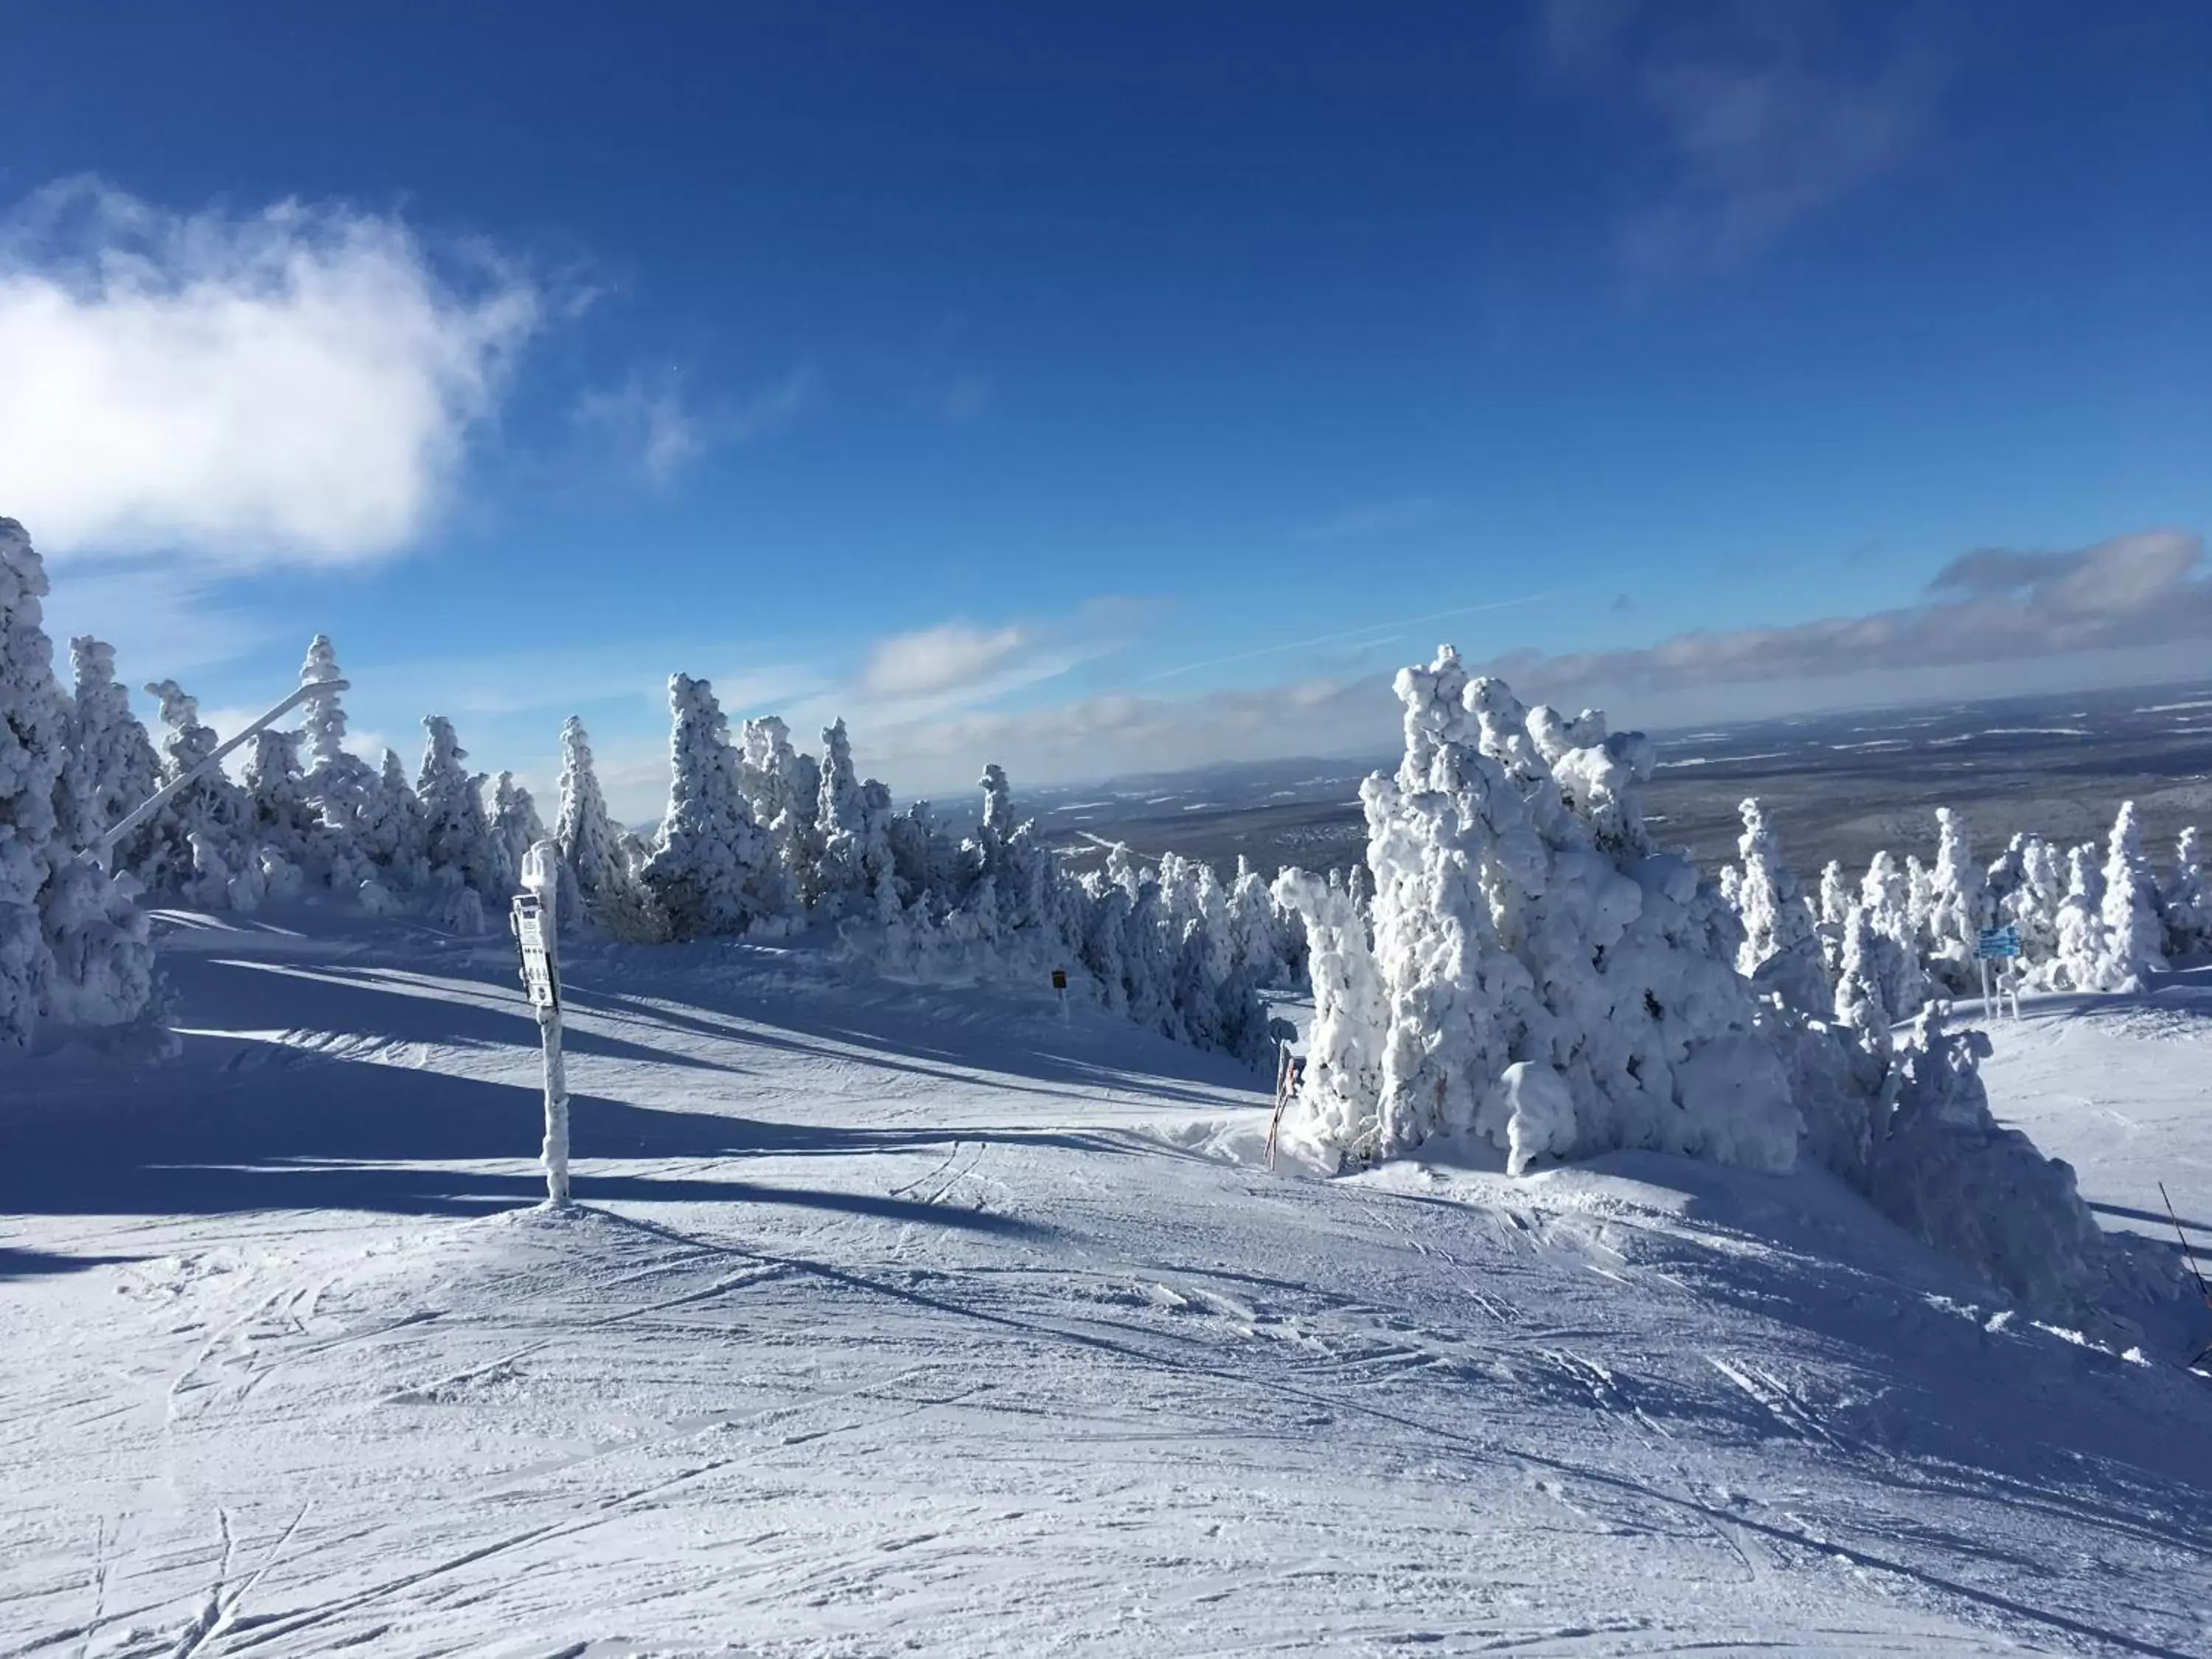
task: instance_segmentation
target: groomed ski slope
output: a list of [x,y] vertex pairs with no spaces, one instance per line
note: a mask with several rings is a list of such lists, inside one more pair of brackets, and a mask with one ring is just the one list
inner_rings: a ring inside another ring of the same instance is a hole
[[[299,927],[179,917],[166,942],[185,1054],[150,1074],[64,1054],[0,1078],[0,1655],[619,1654],[2212,1653],[2212,1398],[2204,1382],[2011,1316],[1821,1175],[1769,1178],[1638,1154],[1522,1179],[1413,1164],[1342,1182],[1260,1167],[1267,1102],[1234,1067],[1034,994],[857,981],[813,947],[581,952],[568,963],[580,1212],[535,1213],[538,1054],[503,945],[309,918]],[[1991,1091],[2027,1083],[2035,1132],[2063,1153],[2070,1095],[2166,1101],[2084,1184],[2135,1210],[2150,1160],[2192,1158],[2203,1209],[2209,1007],[2185,992],[2146,1004],[2049,1002],[1999,1042]]]

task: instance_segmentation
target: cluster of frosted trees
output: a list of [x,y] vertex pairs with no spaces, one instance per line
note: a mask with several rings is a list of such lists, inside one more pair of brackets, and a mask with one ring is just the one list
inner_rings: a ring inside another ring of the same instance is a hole
[[[351,897],[373,914],[416,909],[459,933],[479,933],[514,889],[523,851],[544,832],[529,793],[504,772],[494,781],[470,770],[450,720],[426,717],[423,758],[412,780],[391,750],[374,768],[346,749],[347,720],[340,694],[327,691],[303,705],[301,728],[258,732],[238,781],[216,767],[201,773],[114,848],[111,866],[151,893],[201,908],[252,912],[266,899],[295,898],[311,890]],[[76,705],[86,768],[100,780],[95,833],[161,787],[194,772],[219,745],[219,735],[200,720],[197,702],[171,679],[145,688],[157,702],[162,734],[157,746],[137,723],[113,677],[112,651],[95,641],[75,641]],[[341,678],[331,641],[318,635],[301,667],[302,684],[322,684]]]
[[[2057,1307],[2087,1300],[2106,1280],[2106,1245],[2075,1190],[2072,1172],[1993,1121],[1977,1071],[1987,1038],[1945,1030],[1939,1002],[1901,1033],[1893,1025],[1919,960],[1876,927],[1872,906],[1851,906],[1839,945],[1840,985],[1827,977],[1824,928],[1775,855],[1771,833],[1753,807],[1730,894],[1650,840],[1636,799],[1654,761],[1642,734],[1608,732],[1602,715],[1523,708],[1501,680],[1471,678],[1449,647],[1431,664],[1398,675],[1406,732],[1403,763],[1364,784],[1371,900],[1346,883],[1286,870],[1275,892],[1304,919],[1316,1009],[1304,1081],[1282,1133],[1326,1164],[1343,1168],[1455,1137],[1490,1140],[1516,1174],[1537,1160],[1644,1147],[1778,1172],[1807,1156],[1853,1182],[1889,1215],[2027,1303]],[[1939,894],[1929,907],[1946,930],[1972,920]],[[1942,868],[1966,869],[1962,844]]]
[[2100,992],[2139,990],[2146,975],[2212,950],[2212,887],[2207,887],[2197,830],[2182,831],[2172,869],[2161,878],[2142,850],[2133,803],[2122,803],[2102,854],[2094,842],[2061,851],[2036,835],[2016,835],[2002,856],[1984,867],[1976,863],[1966,824],[1949,809],[1936,810],[1937,848],[1933,866],[1880,852],[1856,884],[1837,861],[1824,869],[1816,895],[1802,893],[1783,863],[1758,801],[1744,801],[1741,862],[1721,872],[1721,889],[1736,907],[1747,933],[1738,962],[1742,972],[1804,1007],[1823,1001],[1850,978],[1893,1021],[1909,1018],[1933,994],[1978,991],[1975,941],[1983,930],[2012,926],[2021,940],[2018,969],[2030,988]]
[[572,719],[562,732],[560,801],[554,832],[569,897],[562,913],[601,933],[634,940],[780,935],[823,921],[890,970],[969,976],[1066,969],[1102,1004],[1172,1038],[1259,1062],[1271,1051],[1260,990],[1295,973],[1302,945],[1296,926],[1249,866],[1224,884],[1208,866],[1169,855],[1146,867],[1117,848],[1101,872],[1068,872],[1017,815],[1004,771],[985,768],[980,824],[964,835],[940,823],[927,801],[896,810],[886,786],[858,775],[842,720],[823,730],[819,757],[798,750],[782,719],[750,719],[734,737],[708,682],[679,674],[671,678],[671,787],[661,824],[648,840],[619,830],[609,817],[583,727]]
[[[136,884],[77,855],[108,822],[115,791],[102,738],[88,732],[101,716],[96,696],[89,708],[74,701],[55,677],[52,644],[43,629],[42,602],[49,589],[40,558],[19,523],[0,517],[0,1046],[27,1044],[42,1023],[82,1027],[130,1028],[144,1021],[154,997],[153,956],[144,919],[135,905]],[[82,641],[79,673],[112,669],[112,652]]]
[[[313,888],[334,891],[375,911],[416,908],[461,931],[477,932],[514,888],[522,851],[544,831],[528,794],[503,773],[494,786],[465,769],[466,756],[443,716],[427,719],[424,760],[412,781],[389,750],[376,769],[346,750],[346,714],[335,692],[305,703],[301,730],[258,732],[239,782],[215,766],[198,775],[102,855],[106,832],[164,786],[196,772],[221,744],[191,696],[171,679],[145,688],[160,706],[158,744],[133,714],[109,645],[86,635],[71,641],[72,687],[60,684],[41,613],[47,585],[41,559],[18,523],[0,518],[0,1042],[27,1043],[41,1022],[82,1028],[148,1028],[155,991],[143,896],[240,912]],[[303,684],[340,678],[330,641],[318,635],[301,671]]]

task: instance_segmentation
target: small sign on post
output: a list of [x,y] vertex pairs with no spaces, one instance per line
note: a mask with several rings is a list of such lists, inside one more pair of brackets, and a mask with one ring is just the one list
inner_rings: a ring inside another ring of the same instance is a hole
[[523,890],[514,898],[510,919],[520,958],[520,975],[540,1030],[543,1051],[545,1125],[541,1157],[546,1181],[548,1207],[560,1207],[569,1202],[568,1109],[562,1045],[561,1004],[557,956],[557,856],[553,842],[542,840],[528,848],[521,877]]
[[1051,981],[1056,994],[1063,1023],[1070,1018],[1067,994],[1068,979],[1065,969],[1055,969],[1051,973]]
[[[1978,934],[1975,952],[1981,979],[1984,1015],[2002,1014],[2004,994],[2010,993],[2013,1017],[2016,1021],[2020,1017],[2018,976],[2011,965],[2021,955],[2017,927],[2009,924],[2002,927],[1981,930]],[[1992,978],[1994,971],[1996,1003],[1992,1003]],[[2003,964],[1994,970],[1991,963]]]

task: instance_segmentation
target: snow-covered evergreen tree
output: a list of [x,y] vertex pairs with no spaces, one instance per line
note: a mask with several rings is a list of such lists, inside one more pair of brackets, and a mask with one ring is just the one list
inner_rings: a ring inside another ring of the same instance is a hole
[[[144,919],[131,902],[137,884],[127,874],[111,877],[69,844],[58,817],[73,710],[54,674],[52,643],[43,629],[43,600],[49,589],[41,559],[19,522],[0,517],[0,1045],[27,1045],[44,1019],[58,1026],[116,1028],[145,1018],[153,995],[153,957]],[[92,815],[100,785],[92,775],[70,805],[82,823]]]
[[[159,787],[159,758],[145,730],[130,707],[127,692],[115,679],[113,647],[91,636],[81,635],[70,642],[76,687],[68,713],[68,746],[57,805],[62,838],[72,850],[89,849],[111,825],[149,799]],[[118,867],[131,867],[127,857],[115,861]]]
[[1833,995],[1823,968],[1815,918],[1779,853],[1777,839],[1757,799],[1747,799],[1739,805],[1744,829],[1738,845],[1742,865],[1735,902],[1746,933],[1737,955],[1737,969],[1761,991],[1782,996],[1790,1006],[1810,1015],[1826,1012]]
[[424,717],[425,750],[415,790],[422,812],[423,854],[428,868],[430,893],[443,923],[459,933],[484,932],[484,898],[503,899],[496,883],[497,859],[482,796],[483,776],[465,769],[466,751],[460,747],[450,720],[440,714]]
[[743,727],[738,773],[740,787],[757,824],[763,830],[770,847],[770,868],[763,872],[763,884],[780,886],[778,908],[787,909],[814,903],[820,890],[821,839],[817,826],[821,793],[821,767],[812,757],[797,750],[790,741],[787,724],[777,716],[748,720]]
[[2018,857],[2019,875],[2000,902],[1999,923],[2014,927],[2021,942],[2020,969],[2034,978],[2058,955],[2058,915],[2066,895],[2065,878],[2055,848],[2039,836],[2025,835],[2016,837],[2012,854]]
[[1843,927],[1857,901],[1841,861],[1832,859],[1822,869],[1819,900],[1820,921],[1824,927]]
[[265,728],[255,736],[252,751],[244,771],[250,813],[244,844],[273,852],[293,866],[303,865],[309,855],[310,842],[319,841],[320,811],[311,802],[299,753],[302,733]]
[[[391,885],[409,885],[408,873],[392,868],[400,842],[413,839],[393,820],[407,810],[389,797],[389,787],[377,769],[346,749],[348,722],[340,692],[326,692],[302,706],[302,734],[305,748],[304,793],[318,816],[321,833],[311,838],[307,866],[310,878],[340,892],[357,895],[363,882],[375,878],[387,893]],[[312,640],[300,673],[302,684],[324,684],[343,678],[331,641],[319,633]],[[404,782],[400,792],[410,803],[415,799]]]
[[2103,870],[2104,890],[2100,908],[2102,940],[2096,988],[2115,992],[2141,990],[2148,972],[2165,970],[2163,927],[2158,911],[2159,892],[2142,849],[2133,801],[2122,802],[2109,838],[2109,854]]
[[498,775],[494,788],[490,827],[497,888],[501,895],[510,895],[519,884],[525,858],[530,847],[547,835],[530,792],[515,781],[512,771],[502,770]]
[[64,722],[58,687],[53,678],[51,643],[43,629],[42,600],[49,590],[42,561],[17,521],[0,518],[0,1044],[26,1045],[35,1031],[54,969],[40,905],[58,856],[55,795],[64,766]]
[[678,939],[742,933],[760,914],[761,873],[769,850],[739,787],[737,755],[729,744],[727,723],[708,682],[679,673],[670,678],[672,778],[666,811],[641,875],[668,931]]
[[1787,1168],[1795,1159],[1800,1126],[1783,1066],[1757,1030],[1758,1009],[1733,963],[1742,931],[1719,897],[1682,859],[1651,852],[1634,797],[1654,761],[1641,733],[1607,734],[1595,714],[1568,723],[1548,710],[1526,711],[1501,681],[1472,680],[1448,647],[1429,666],[1402,671],[1396,685],[1406,708],[1406,757],[1395,778],[1376,774],[1363,787],[1374,883],[1373,947],[1387,1023],[1374,1094],[1342,1101],[1311,1090],[1303,1095],[1302,1134],[1330,1115],[1358,1126],[1331,1138],[1339,1154],[1356,1156],[1368,1140],[1385,1157],[1436,1136],[1475,1132],[1494,1141],[1516,1169],[1541,1156],[1648,1146],[1764,1168]]
[[1860,902],[1868,913],[1869,925],[1879,933],[1894,942],[1899,949],[1881,957],[1886,972],[1895,975],[1885,978],[1881,987],[1883,1005],[1893,1022],[1912,1017],[1928,998],[1928,983],[1921,962],[1921,942],[1911,915],[1911,876],[1899,870],[1893,855],[1885,849],[1875,853],[1860,888]]
[[1935,810],[1940,839],[1936,865],[1929,873],[1924,935],[1931,964],[1955,988],[1962,988],[1977,976],[1974,954],[1979,933],[1991,924],[1992,910],[1984,885],[1984,872],[1974,860],[1970,833],[1963,818],[1947,806]]
[[2209,884],[2204,872],[2202,841],[2197,826],[2185,827],[2177,839],[2174,871],[2164,890],[2164,907],[2167,933],[2166,955],[2177,961],[2212,951],[2212,884]]
[[[891,814],[887,796],[872,796],[856,773],[845,722],[841,719],[823,730],[817,824],[821,844],[817,904],[831,917],[848,913],[883,918],[887,891],[896,906],[896,888],[885,884],[896,868],[889,830]],[[961,904],[980,872],[971,866],[957,892],[939,895],[950,903]]]
[[2068,857],[2068,891],[2060,907],[2056,925],[2057,951],[2043,982],[2057,989],[2100,990],[2106,951],[2102,912],[2104,884],[2094,844],[2084,843],[2070,849]]
[[562,724],[557,810],[553,837],[563,873],[559,914],[563,927],[588,926],[619,939],[641,940],[652,935],[643,895],[621,831],[610,817],[596,775],[587,733],[580,718],[572,715]]
[[[210,878],[208,859],[226,869],[240,859],[252,811],[245,793],[216,767],[210,767],[165,803],[148,823],[144,862],[131,871],[148,888],[182,892],[190,886],[195,903],[221,906],[220,886]],[[201,766],[222,744],[218,734],[199,720],[197,700],[185,693],[173,678],[144,688],[158,702],[165,732],[160,744],[161,781],[165,786]]]

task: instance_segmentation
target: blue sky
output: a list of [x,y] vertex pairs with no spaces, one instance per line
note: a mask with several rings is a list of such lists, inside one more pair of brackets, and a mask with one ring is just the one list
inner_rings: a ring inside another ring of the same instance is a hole
[[[53,566],[55,632],[103,632],[135,680],[173,672],[214,708],[252,711],[287,688],[308,634],[330,631],[354,680],[356,724],[413,757],[421,713],[452,714],[479,763],[544,780],[561,715],[586,715],[625,811],[653,811],[669,671],[710,674],[732,714],[850,714],[862,760],[903,790],[943,791],[999,757],[1020,783],[1238,757],[1388,747],[1395,710],[1377,677],[1444,639],[1638,721],[2189,669],[2212,629],[2194,535],[2212,521],[2212,10],[2200,3],[1636,5],[988,6],[19,6],[0,30],[0,510],[22,518]],[[1974,549],[2069,554],[2160,529],[2087,568],[1948,596],[1928,584]],[[1813,654],[1775,628],[1875,615],[1916,653]],[[2068,603],[2119,590],[2134,607],[2082,631]]]

